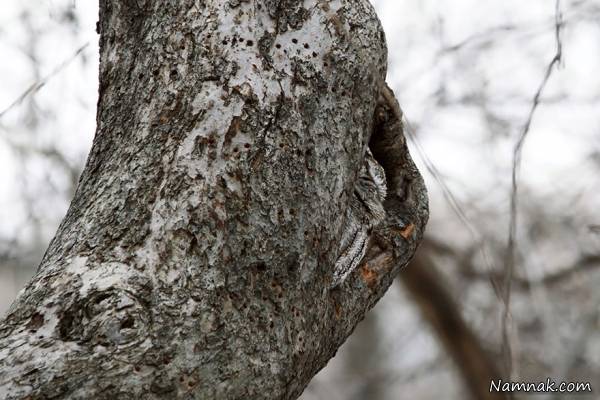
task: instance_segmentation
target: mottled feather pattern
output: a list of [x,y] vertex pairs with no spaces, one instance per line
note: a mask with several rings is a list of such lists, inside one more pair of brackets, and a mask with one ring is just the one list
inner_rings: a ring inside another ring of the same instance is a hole
[[382,222],[385,217],[385,210],[383,205],[387,192],[385,173],[382,167],[374,158],[371,151],[367,149],[365,156],[347,211],[341,240],[340,253],[335,264],[332,287],[339,286],[361,262],[366,252],[369,240],[369,235],[372,228]]

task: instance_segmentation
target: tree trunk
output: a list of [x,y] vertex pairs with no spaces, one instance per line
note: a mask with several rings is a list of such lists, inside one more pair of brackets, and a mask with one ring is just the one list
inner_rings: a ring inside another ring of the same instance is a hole
[[[427,200],[424,185],[408,154],[398,118],[384,85],[387,49],[379,21],[367,0],[307,1],[277,0],[195,0],[151,2],[147,0],[100,1],[100,82],[96,137],[72,204],[33,279],[21,293],[0,325],[0,399],[295,399],[311,379],[326,364],[368,310],[388,288],[398,270],[411,259],[427,221]],[[368,251],[360,266],[340,286],[331,286],[347,206],[369,141],[376,160],[385,168],[387,178],[386,221],[371,232]]]

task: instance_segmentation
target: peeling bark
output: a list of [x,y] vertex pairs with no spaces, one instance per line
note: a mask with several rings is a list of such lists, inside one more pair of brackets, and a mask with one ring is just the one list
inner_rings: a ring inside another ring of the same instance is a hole
[[[372,7],[366,0],[315,1],[268,0],[100,1],[100,82],[96,137],[72,204],[33,279],[21,293],[0,325],[0,399],[296,399],[312,377],[322,368],[391,283],[398,270],[410,260],[422,236],[427,217],[427,198],[423,183],[407,152],[400,121],[388,96],[381,97],[387,62],[384,34]],[[369,250],[361,266],[340,286],[330,290],[345,211],[369,141],[375,157],[385,168],[388,184],[385,224],[372,232]]]

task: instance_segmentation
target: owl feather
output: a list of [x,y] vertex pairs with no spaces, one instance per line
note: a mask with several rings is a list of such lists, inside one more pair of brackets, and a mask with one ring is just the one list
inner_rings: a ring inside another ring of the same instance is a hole
[[383,205],[387,192],[385,172],[381,166],[374,158],[371,151],[367,149],[348,207],[345,213],[344,224],[341,241],[340,252],[335,264],[333,278],[332,287],[339,286],[360,263],[366,253],[371,230],[385,219],[385,210]]

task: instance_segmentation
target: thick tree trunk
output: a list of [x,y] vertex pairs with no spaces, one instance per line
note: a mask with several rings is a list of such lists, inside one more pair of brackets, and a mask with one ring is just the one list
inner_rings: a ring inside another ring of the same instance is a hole
[[[413,255],[428,217],[425,187],[406,150],[400,122],[384,86],[386,55],[384,34],[368,0],[315,1],[270,0],[100,1],[100,89],[96,137],[74,199],[36,274],[12,306],[0,329],[0,398],[7,399],[295,399],[318,370],[322,368],[368,310],[388,288],[395,274]],[[338,287],[330,288],[346,210],[370,137],[373,154],[385,169],[388,183],[386,222],[372,233],[366,260]]]

